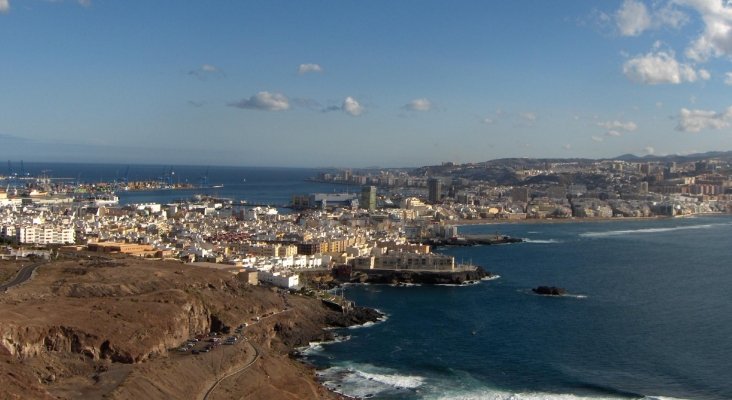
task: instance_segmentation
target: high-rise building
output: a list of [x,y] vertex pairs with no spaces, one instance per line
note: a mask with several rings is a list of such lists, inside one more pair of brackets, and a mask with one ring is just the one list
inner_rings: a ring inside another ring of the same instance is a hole
[[433,203],[437,203],[441,201],[442,197],[442,183],[439,179],[435,178],[430,178],[428,181],[428,198],[429,202]]
[[363,186],[361,189],[361,193],[360,202],[359,206],[364,209],[368,209],[370,211],[374,211],[376,208],[376,194],[377,190],[375,186]]
[[511,190],[511,196],[513,200],[513,201],[522,202],[528,202],[529,200],[529,189],[526,187],[518,187]]

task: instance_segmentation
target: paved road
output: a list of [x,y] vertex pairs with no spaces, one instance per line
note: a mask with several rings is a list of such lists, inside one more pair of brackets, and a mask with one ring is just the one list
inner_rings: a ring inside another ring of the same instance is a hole
[[[254,357],[248,363],[241,367],[231,372],[216,380],[214,383],[205,394],[202,399],[204,400],[208,400],[209,398],[220,383],[224,380],[228,378],[238,374],[244,371],[254,364],[259,357],[260,353],[258,349],[247,338],[242,335],[243,340],[254,350]],[[270,318],[283,313],[291,311],[288,307],[287,309],[280,311],[268,316],[262,317],[258,321],[248,324],[251,326],[260,322],[268,318]]]
[[35,263],[21,268],[17,275],[12,279],[1,284],[0,285],[0,293],[4,293],[7,289],[20,284],[30,279],[35,269],[42,265],[44,263]]
[[211,395],[219,384],[224,380],[230,377],[238,374],[244,371],[254,364],[260,355],[258,350],[252,343],[245,339],[244,339],[250,348],[254,350],[254,357],[246,364],[242,367],[225,375],[216,381],[206,393],[203,397],[203,400],[208,400],[210,395]]

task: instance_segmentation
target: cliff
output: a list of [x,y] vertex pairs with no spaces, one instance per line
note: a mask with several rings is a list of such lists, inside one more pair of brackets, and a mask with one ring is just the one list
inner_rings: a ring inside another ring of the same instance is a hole
[[[247,285],[229,273],[172,262],[159,262],[122,258],[113,260],[62,261],[42,266],[33,280],[0,295],[0,398],[44,399],[51,398],[113,398],[118,399],[195,398],[204,393],[217,378],[248,360],[257,360],[244,379],[232,380],[233,389],[243,393],[249,390],[279,398],[335,398],[332,394],[315,385],[311,371],[287,358],[289,351],[312,341],[329,339],[331,334],[322,327],[364,323],[363,316],[357,316],[355,321],[322,305],[318,300],[294,295],[274,289]],[[174,351],[189,338],[215,330],[227,334],[246,320],[251,324],[244,332],[247,343],[195,356]],[[276,384],[275,376],[284,381],[289,379],[304,380],[297,390]],[[256,323],[251,322],[261,316],[267,316]]]

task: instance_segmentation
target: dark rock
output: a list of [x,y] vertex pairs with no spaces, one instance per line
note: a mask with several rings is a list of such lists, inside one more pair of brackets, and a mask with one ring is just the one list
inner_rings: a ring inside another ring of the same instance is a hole
[[415,284],[464,284],[484,278],[493,276],[490,272],[486,271],[481,267],[478,267],[474,270],[470,271],[442,272],[398,270],[380,270],[374,269],[358,271],[356,276],[351,280],[354,282],[364,282],[364,277],[366,277],[365,282],[383,284],[402,284],[406,283]]
[[537,294],[543,295],[556,296],[561,296],[567,293],[566,289],[558,287],[550,286],[538,286],[540,287],[533,288],[532,291]]

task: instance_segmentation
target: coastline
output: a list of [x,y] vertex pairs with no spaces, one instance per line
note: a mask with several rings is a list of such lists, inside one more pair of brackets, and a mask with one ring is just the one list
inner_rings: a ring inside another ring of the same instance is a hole
[[700,217],[708,217],[732,215],[731,213],[701,213],[679,216],[662,216],[640,217],[603,217],[581,218],[534,219],[520,219],[522,220],[508,219],[496,220],[482,219],[478,220],[474,219],[462,219],[451,221],[457,226],[484,225],[522,224],[556,224],[579,223],[606,222],[650,221],[681,219]]

